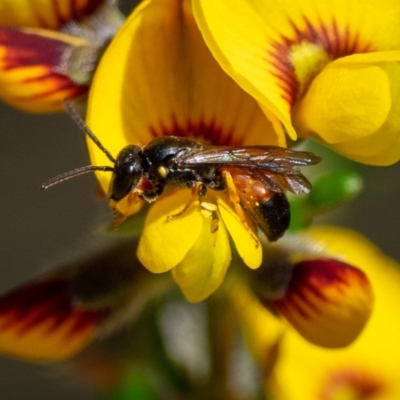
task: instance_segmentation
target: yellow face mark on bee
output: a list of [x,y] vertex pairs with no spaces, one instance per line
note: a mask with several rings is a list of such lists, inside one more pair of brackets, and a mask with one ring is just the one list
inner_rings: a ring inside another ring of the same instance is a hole
[[157,170],[161,177],[165,178],[168,175],[169,171],[166,167],[162,166],[159,166]]

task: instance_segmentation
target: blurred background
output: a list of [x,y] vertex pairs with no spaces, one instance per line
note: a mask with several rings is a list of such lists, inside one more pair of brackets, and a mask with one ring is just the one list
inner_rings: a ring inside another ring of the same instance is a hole
[[[112,215],[106,202],[96,200],[95,192],[97,188],[95,178],[90,174],[73,181],[46,191],[40,189],[42,182],[58,174],[90,163],[86,152],[84,134],[79,130],[69,116],[61,114],[47,115],[33,115],[24,113],[0,103],[0,179],[3,194],[0,209],[0,253],[1,257],[0,276],[0,294],[45,271],[53,269],[61,262],[84,252],[85,248],[93,246],[92,232],[101,224],[112,221]],[[67,366],[32,364],[0,356],[0,398],[9,400],[35,399],[96,399],[91,390],[70,377]],[[119,0],[120,8],[127,16],[139,0]]]
[[[106,203],[95,199],[96,182],[94,176],[88,175],[45,191],[40,190],[41,183],[47,179],[60,173],[89,163],[85,148],[83,135],[67,115],[36,116],[25,114],[3,105],[0,108],[0,180],[3,192],[0,210],[1,231],[0,236],[1,271],[0,288],[1,293],[51,268],[61,260],[76,252],[81,252],[85,246],[91,246],[90,233],[99,225],[99,221],[113,218]],[[67,378],[62,367],[49,367],[26,363],[6,358],[0,358],[0,376],[1,398],[11,400],[30,399],[94,399],[90,392]]]
[[[67,115],[54,115],[40,116],[25,114],[2,104],[0,108],[0,174],[1,196],[0,219],[1,224],[0,239],[1,268],[0,273],[0,294],[55,266],[60,261],[93,245],[93,232],[112,220],[112,214],[105,201],[95,196],[97,186],[94,176],[90,174],[72,180],[45,191],[40,190],[41,183],[60,173],[89,164],[83,135]],[[364,191],[352,202],[317,222],[331,222],[356,229],[372,240],[388,255],[400,261],[400,248],[398,237],[400,230],[400,216],[398,209],[400,194],[400,165],[384,168],[353,166],[365,179]],[[65,367],[57,365],[43,365],[31,364],[0,356],[0,382],[1,398],[6,400],[67,399],[96,399],[95,395],[85,386],[70,377]],[[320,168],[329,168],[329,161]]]

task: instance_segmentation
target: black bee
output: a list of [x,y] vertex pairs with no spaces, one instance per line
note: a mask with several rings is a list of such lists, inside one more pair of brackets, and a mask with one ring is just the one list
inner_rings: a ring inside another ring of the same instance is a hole
[[[152,140],[145,146],[129,145],[122,149],[116,159],[109,153],[85,124],[69,103],[66,103],[67,110],[82,129],[107,156],[114,166],[87,166],[64,173],[49,180],[42,185],[44,189],[70,178],[96,170],[113,172],[108,195],[112,209],[121,200],[129,195],[128,202],[132,203],[138,198],[150,203],[157,200],[166,187],[193,188],[193,200],[206,198],[208,189],[226,192],[242,222],[247,226],[246,213],[266,235],[270,241],[278,240],[290,225],[290,212],[289,203],[285,194],[287,191],[297,194],[308,193],[311,188],[310,182],[301,174],[299,167],[317,164],[321,159],[310,152],[297,151],[275,146],[247,146],[239,147],[206,145],[198,141],[172,136],[159,137]],[[190,202],[179,214],[168,216],[168,220],[179,216],[190,206]]]

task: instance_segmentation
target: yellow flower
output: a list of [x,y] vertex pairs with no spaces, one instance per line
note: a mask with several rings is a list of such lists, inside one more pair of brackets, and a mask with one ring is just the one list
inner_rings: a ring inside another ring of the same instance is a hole
[[[342,232],[337,228],[328,228],[312,228],[303,233],[288,235],[278,243],[264,246],[265,253],[262,265],[257,271],[247,275],[247,279],[240,278],[236,284],[237,288],[231,294],[240,321],[252,352],[263,369],[269,369],[271,356],[266,350],[259,352],[262,348],[276,350],[278,340],[282,338],[287,326],[274,317],[281,316],[300,334],[302,338],[315,345],[328,348],[337,348],[346,347],[356,339],[363,330],[371,315],[374,303],[374,282],[368,274],[368,267],[377,268],[385,261],[382,257],[369,258],[367,266],[364,257],[356,254],[351,256],[352,249],[346,247],[357,248],[358,241],[344,230],[341,238],[337,232]],[[252,294],[244,288],[244,282],[248,283]]]
[[360,162],[378,165],[388,165],[400,160],[400,65],[400,38],[397,31],[400,21],[400,3],[395,0],[374,1],[334,0],[324,2],[287,0],[278,2],[243,0],[223,0],[216,2],[200,0],[193,0],[195,18],[211,51],[225,71],[259,102],[269,117],[275,116],[275,127],[288,133],[292,139],[313,136],[343,155]]
[[[95,76],[90,94],[87,123],[111,154],[116,155],[128,144],[144,146],[156,137],[170,135],[195,139],[215,145],[235,145],[267,144],[284,145],[284,137],[276,135],[255,100],[241,89],[234,81],[225,74],[208,50],[194,21],[190,1],[162,0],[146,0],[134,12],[112,42],[103,57]],[[150,208],[138,249],[139,260],[152,272],[159,273],[171,270],[176,281],[190,302],[201,301],[213,292],[223,280],[231,259],[228,230],[241,256],[249,267],[257,268],[261,261],[261,250],[248,230],[243,226],[224,193],[210,191],[204,202],[194,201],[183,214],[167,222],[167,217],[177,214],[185,208],[192,196],[189,190],[181,189],[163,194]],[[110,160],[92,143],[88,142],[93,165],[110,165]],[[110,173],[98,172],[97,176],[104,191],[108,191],[111,177]],[[118,210],[124,214],[137,212],[140,206],[127,207],[126,201]]]
[[10,104],[29,112],[50,112],[63,110],[63,99],[82,98],[87,93],[92,75],[104,47],[122,23],[123,18],[116,7],[107,0],[44,0],[1,0],[0,5],[0,97]]
[[348,400],[365,399],[394,400],[400,398],[400,352],[399,341],[400,323],[397,317],[400,300],[399,292],[400,278],[398,263],[384,255],[366,239],[354,232],[344,229],[328,227],[317,227],[310,230],[307,234],[324,253],[339,255],[345,261],[361,266],[373,284],[376,301],[373,314],[365,329],[356,341],[348,347],[343,349],[328,350],[311,345],[303,340],[295,331],[288,331],[281,343],[278,359],[272,376],[269,381],[269,389],[274,400],[318,399],[335,400],[344,399]]

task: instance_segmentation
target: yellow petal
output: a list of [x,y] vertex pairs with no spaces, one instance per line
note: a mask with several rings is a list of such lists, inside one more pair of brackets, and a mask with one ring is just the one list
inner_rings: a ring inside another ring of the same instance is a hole
[[305,235],[314,242],[316,250],[327,256],[340,257],[343,261],[362,267],[372,283],[376,299],[373,313],[367,325],[360,336],[351,346],[341,349],[329,350],[309,344],[295,331],[288,331],[280,350],[280,356],[274,372],[274,380],[268,388],[272,389],[271,397],[277,400],[297,400],[321,398],[328,393],[338,396],[340,389],[347,389],[352,396],[347,398],[364,398],[366,393],[373,399],[394,400],[400,397],[400,349],[398,341],[400,329],[400,319],[392,317],[397,315],[400,302],[399,288],[400,284],[399,264],[381,253],[375,245],[354,231],[336,227],[313,227]]
[[191,199],[192,194],[190,190],[180,190],[179,192],[164,196],[152,205],[147,216],[144,229],[139,242],[138,251],[138,258],[147,269],[155,273],[160,273],[168,271],[179,264],[184,258],[197,241],[202,231],[204,222],[199,203],[197,200],[181,215],[167,222],[167,217],[178,214]]
[[[163,0],[146,0],[139,5],[116,36],[105,53],[97,70],[90,93],[87,123],[114,156],[127,144],[146,145],[153,137],[165,135],[187,136],[217,145],[264,144],[281,144],[283,139],[279,139],[255,100],[241,89],[233,80],[226,75],[208,50],[194,21],[189,1]],[[109,161],[92,143],[88,143],[93,164],[108,165]],[[111,175],[98,173],[103,187],[107,191]]]
[[193,8],[195,17],[209,48],[224,70],[242,87],[266,108],[272,112],[284,125],[292,138],[297,137],[290,121],[290,107],[285,90],[280,87],[280,80],[270,72],[266,58],[267,54],[267,30],[268,22],[264,24],[263,15],[245,1],[234,1],[204,2],[193,0]]
[[314,79],[304,98],[300,103],[298,113],[298,122],[303,128],[316,133],[327,143],[341,143],[369,136],[377,131],[384,123],[390,111],[391,106],[390,91],[390,82],[385,71],[378,67],[371,65],[358,68],[326,68]]
[[298,108],[294,117],[297,126],[304,132],[314,132],[338,152],[357,161],[377,165],[388,165],[392,164],[400,159],[400,132],[399,128],[400,90],[400,68],[398,62],[400,55],[399,51],[382,52],[363,54],[358,54],[339,59],[329,65],[316,77]]
[[88,86],[75,83],[71,78],[59,72],[60,67],[63,61],[63,55],[74,49],[87,44],[85,40],[60,33],[37,29],[24,29],[0,28],[0,96],[9,103],[24,110],[34,112],[48,112],[59,111],[64,108],[62,101],[66,98],[72,99],[83,95],[88,91]]
[[14,26],[37,27],[57,30],[68,22],[72,20],[78,21],[83,18],[91,14],[101,5],[106,2],[104,0],[1,0],[0,5],[0,25],[5,26]]
[[[174,279],[181,289],[186,298],[191,302],[199,302],[205,299],[217,289],[223,281],[231,260],[231,255],[227,231],[222,222],[219,223],[217,233],[211,233],[211,220],[207,218],[203,218],[203,226],[197,241],[184,258],[182,262],[175,267],[172,272]],[[216,238],[212,237],[216,234]]]
[[238,216],[230,206],[225,199],[219,196],[217,201],[218,205],[218,209],[223,221],[225,224],[232,238],[236,248],[241,258],[242,258],[246,265],[253,269],[257,268],[261,265],[262,259],[262,248],[260,242],[255,240],[255,237],[248,231],[240,220]]
[[400,67],[398,63],[387,63],[379,64],[379,67],[386,73],[390,83],[390,93],[391,109],[383,125],[369,136],[361,138],[356,138],[347,142],[331,145],[335,150],[347,157],[360,162],[376,165],[390,165],[400,160]]
[[295,264],[290,282],[284,297],[273,303],[277,308],[299,332],[303,337],[312,343],[324,347],[335,348],[347,346],[357,338],[367,322],[371,314],[373,306],[373,297],[371,285],[363,272],[347,264],[331,259],[312,259]]
[[340,0],[321,2],[313,0],[288,0],[277,2],[245,0],[222,0],[217,2],[193,0],[194,13],[198,24],[210,49],[225,71],[262,104],[279,118],[292,138],[296,136],[291,121],[291,112],[294,105],[308,84],[323,67],[329,61],[355,53],[400,49],[400,40],[396,30],[400,23],[400,4],[395,0],[386,0],[382,3],[371,0],[363,2]]

